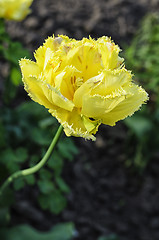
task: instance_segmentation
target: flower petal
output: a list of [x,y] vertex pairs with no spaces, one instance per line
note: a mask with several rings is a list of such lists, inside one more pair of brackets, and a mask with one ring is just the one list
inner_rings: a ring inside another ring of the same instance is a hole
[[78,109],[75,109],[71,112],[69,112],[63,109],[56,107],[56,109],[52,110],[53,109],[49,109],[49,111],[53,116],[57,118],[57,119],[61,124],[64,128],[64,131],[67,136],[73,136],[82,137],[86,139],[90,139],[95,140],[95,138],[92,134],[93,132],[93,134],[97,131],[97,127],[96,126],[96,131],[90,132],[86,129],[83,119],[83,117],[79,114]]
[[29,8],[33,0],[4,0],[0,0],[0,18],[5,18],[11,20],[20,21],[24,19],[29,12],[30,14],[30,10]]
[[73,101],[76,107],[77,107],[81,108],[83,103],[83,99],[85,95],[95,95],[106,96],[112,94],[110,95],[115,95],[115,91],[119,91],[119,88],[124,88],[125,85],[130,84],[132,76],[131,73],[124,68],[120,69],[117,69],[112,71],[110,70],[105,70],[98,75],[94,77],[89,79],[76,90],[78,91],[75,92]]
[[117,121],[122,120],[129,116],[133,115],[135,111],[139,110],[142,104],[144,104],[148,99],[148,95],[145,90],[138,86],[134,84],[133,84],[131,88],[129,93],[123,101],[116,106],[113,110],[106,114],[102,116],[102,122],[105,124],[113,126]]
[[28,93],[32,100],[33,100],[46,107],[47,108],[52,108],[54,107],[54,103],[48,99],[48,97],[49,96],[45,95],[44,90],[44,86],[43,88],[42,82],[38,81],[35,77],[30,77],[24,78],[25,77],[23,77],[22,81],[23,79],[25,89]]
[[38,77],[41,72],[39,67],[38,64],[30,60],[26,59],[22,59],[19,61],[22,73],[22,74],[24,78],[30,76],[34,76],[38,78]]
[[125,99],[125,96],[118,96],[114,98],[108,97],[103,97],[99,95],[95,95],[93,96],[89,95],[85,95],[83,98],[83,104],[81,112],[84,115],[90,118],[101,119],[102,119],[103,115],[105,115],[118,105],[121,102]]
[[100,75],[93,77],[89,79],[78,88],[75,92],[74,96],[73,101],[76,107],[81,108],[83,103],[83,97],[86,95],[90,95],[91,90],[97,85],[98,85],[102,78],[103,78],[101,73]]
[[[124,68],[120,69],[110,70],[104,70],[98,77],[97,75],[97,79],[99,83],[93,86],[93,87],[91,90],[91,95],[98,94],[102,96],[106,96],[111,94],[115,91],[122,87],[124,89],[125,86],[131,82],[132,78],[130,71],[129,71]],[[90,79],[89,81],[91,81]]]
[[62,95],[60,91],[57,89],[48,84],[46,84],[43,86],[44,90],[44,94],[47,96],[48,100],[49,100],[55,104],[57,106],[62,108],[63,109],[70,111],[72,111],[74,107],[74,103]]
[[81,42],[79,46],[70,50],[67,55],[67,64],[70,65],[75,66],[75,68],[82,72],[83,80],[84,82],[88,80],[90,78],[96,75],[98,75],[98,73],[103,67],[100,53],[99,53],[97,48],[96,45],[94,45],[90,44],[90,40],[85,41]]
[[102,123],[113,126],[116,122],[125,118],[128,116],[132,115],[135,111],[137,111],[144,102],[148,100],[148,96],[146,92],[140,87],[134,84],[131,84],[126,87],[123,91],[116,92],[116,96],[109,96],[103,97],[99,95],[95,95],[93,96],[89,95],[85,95],[83,98],[83,106],[81,112],[83,114],[87,116],[87,117],[91,117],[97,119],[101,119]]
[[112,42],[110,38],[106,37],[102,37],[97,40],[99,52],[101,53],[103,65],[104,65],[104,68],[113,70],[114,69],[116,68],[122,63],[123,59],[119,59],[118,55],[120,50],[120,48]]
[[63,96],[64,96],[70,100],[72,100],[74,95],[74,92],[77,86],[76,87],[76,82],[80,75],[80,73],[75,67],[71,66],[66,66],[63,71],[62,71],[58,74],[56,76],[54,80],[55,87],[61,92]]

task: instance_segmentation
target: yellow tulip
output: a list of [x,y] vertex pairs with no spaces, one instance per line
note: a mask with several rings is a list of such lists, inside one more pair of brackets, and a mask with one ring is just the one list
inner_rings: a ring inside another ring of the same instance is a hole
[[11,20],[20,21],[24,19],[28,14],[29,12],[30,14],[30,10],[29,8],[32,3],[33,0],[0,0],[0,18],[3,18]]
[[35,62],[27,59],[21,59],[20,64],[25,88],[31,98],[35,101],[49,109],[49,111],[62,125],[67,136],[78,136],[90,139],[95,140],[94,134],[96,133],[100,124],[103,123],[111,126],[115,125],[117,121],[121,120],[131,115],[140,108],[140,106],[148,100],[148,95],[143,88],[135,84],[132,80],[132,75],[130,71],[126,70],[122,58],[119,57],[120,48],[108,37],[102,37],[97,40],[84,38],[81,40],[70,39],[65,36],[61,35],[58,37],[49,37],[45,42],[35,53]]

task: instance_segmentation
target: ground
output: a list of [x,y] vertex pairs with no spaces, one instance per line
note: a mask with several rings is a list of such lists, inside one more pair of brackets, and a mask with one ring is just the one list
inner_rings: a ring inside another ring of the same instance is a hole
[[[77,231],[75,240],[95,240],[102,235],[108,235],[114,233],[118,235],[120,240],[159,240],[159,192],[157,188],[159,184],[159,164],[156,158],[150,161],[142,175],[133,169],[126,167],[126,149],[127,129],[122,123],[118,123],[116,127],[101,126],[97,135],[97,141],[93,142],[78,138],[74,138],[80,152],[73,162],[70,163],[66,162],[63,174],[64,178],[72,190],[68,197],[68,205],[64,212],[57,217],[47,212],[42,212],[34,202],[35,196],[34,190],[26,189],[17,194],[17,201],[12,210],[13,220],[17,223],[28,222],[38,229],[43,230],[47,230],[51,228],[53,224],[63,221],[74,221]],[[125,45],[130,43],[143,17],[150,12],[159,10],[159,0],[141,0],[137,1],[131,0],[83,0],[79,1],[75,0],[34,0],[32,8],[32,13],[21,23],[17,23],[11,22],[7,23],[7,29],[13,39],[21,40],[26,47],[33,51],[40,46],[47,37],[53,34],[64,34],[79,39],[90,35],[95,38],[105,35],[109,36],[124,49]]]

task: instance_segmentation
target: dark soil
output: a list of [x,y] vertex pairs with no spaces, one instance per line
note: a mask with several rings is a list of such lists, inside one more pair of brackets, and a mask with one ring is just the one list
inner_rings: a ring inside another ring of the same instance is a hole
[[[75,141],[81,152],[72,163],[66,162],[63,174],[72,191],[68,196],[68,205],[64,212],[57,217],[47,212],[41,211],[35,203],[36,195],[34,189],[27,188],[23,191],[17,194],[17,201],[12,210],[13,215],[12,219],[14,223],[29,223],[38,229],[43,230],[48,230],[56,223],[70,221],[74,222],[77,230],[75,239],[80,240],[95,240],[102,235],[108,236],[113,233],[117,234],[121,240],[159,240],[159,193],[158,189],[159,181],[159,164],[158,159],[152,159],[148,164],[141,176],[134,168],[126,168],[126,145],[127,133],[126,129],[122,123],[118,123],[116,127],[112,127],[102,126],[98,133],[96,142],[87,141],[75,137]],[[129,44],[136,31],[143,16],[150,12],[159,10],[159,0],[141,0],[137,1],[131,0],[83,0],[79,1],[73,0],[34,0],[32,8],[32,13],[21,23],[7,22],[7,28],[13,39],[17,39],[22,41],[24,45],[32,51],[39,47],[47,37],[53,34],[63,34],[80,39],[84,36],[91,36],[96,38],[103,35],[112,36],[110,37],[123,48],[125,44]]]

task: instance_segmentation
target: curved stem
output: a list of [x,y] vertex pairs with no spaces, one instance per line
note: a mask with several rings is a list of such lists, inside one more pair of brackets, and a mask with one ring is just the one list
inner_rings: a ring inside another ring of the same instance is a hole
[[43,167],[43,166],[47,161],[51,154],[54,149],[55,146],[59,139],[59,138],[61,135],[63,129],[62,125],[60,125],[47,151],[44,156],[38,164],[37,164],[33,167],[26,169],[18,171],[14,173],[6,179],[6,180],[0,188],[0,197],[3,193],[3,192],[10,183],[14,181],[13,180],[17,178],[22,176],[26,176],[32,174],[36,172]]

